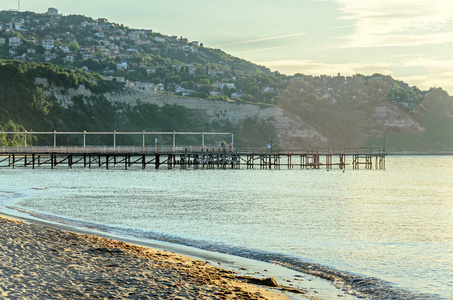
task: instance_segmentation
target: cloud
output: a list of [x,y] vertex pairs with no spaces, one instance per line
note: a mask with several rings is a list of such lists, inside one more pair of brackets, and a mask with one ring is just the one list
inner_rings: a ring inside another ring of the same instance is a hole
[[289,34],[276,36],[249,40],[236,42],[220,45],[214,47],[224,47],[229,46],[246,44],[259,42],[273,40],[277,39],[281,39],[291,37],[298,36],[306,34],[307,33],[303,32],[301,33]]
[[402,58],[401,66],[406,67],[418,67],[423,66],[427,69],[427,73],[421,74],[415,73],[415,74],[397,77],[399,79],[405,81],[417,86],[422,89],[428,89],[431,87],[441,87],[453,95],[453,82],[450,80],[453,76],[453,58],[447,59],[440,57],[428,57],[424,55],[408,55]]
[[343,47],[369,47],[408,46],[444,43],[452,40],[453,34],[453,1],[437,0],[384,0],[374,1],[352,0],[331,0],[338,3],[341,14],[340,20],[346,20],[349,22],[353,22],[355,26],[352,34],[344,38],[344,43],[339,46]]
[[249,53],[258,52],[272,50],[283,48],[286,46],[275,46],[277,47],[272,47],[257,49],[244,51],[236,52],[232,52],[233,56],[234,55]]
[[453,31],[449,32],[445,32],[428,34],[392,34],[384,35],[380,34],[370,35],[365,35],[350,37],[345,38],[346,42],[344,44],[331,47],[332,48],[358,48],[381,47],[408,47],[440,44],[453,43]]

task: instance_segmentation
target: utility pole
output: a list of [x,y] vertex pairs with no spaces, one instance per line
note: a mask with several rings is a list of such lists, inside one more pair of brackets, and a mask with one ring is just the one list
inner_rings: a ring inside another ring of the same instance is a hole
[[20,0],[18,2],[18,11],[20,11]]

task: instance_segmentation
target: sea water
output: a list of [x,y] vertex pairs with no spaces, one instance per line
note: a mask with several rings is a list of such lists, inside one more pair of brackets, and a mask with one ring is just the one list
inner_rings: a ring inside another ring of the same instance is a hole
[[387,158],[386,170],[251,170],[146,170],[65,169],[0,169],[0,212],[20,211],[35,217],[93,228],[125,236],[163,241],[275,263],[296,270],[333,280],[338,287],[363,297],[391,299],[453,299],[453,156],[391,156]]

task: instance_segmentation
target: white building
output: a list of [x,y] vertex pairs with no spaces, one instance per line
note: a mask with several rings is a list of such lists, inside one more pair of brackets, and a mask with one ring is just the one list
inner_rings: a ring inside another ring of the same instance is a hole
[[69,61],[72,62],[75,60],[75,56],[72,54],[68,54],[64,59],[64,61],[65,63]]
[[42,45],[46,50],[50,50],[54,48],[54,43],[55,43],[54,39],[50,38],[47,38],[43,39],[41,43],[42,43]]
[[223,75],[225,72],[225,70],[224,70],[208,69],[208,75],[214,76],[217,75]]
[[141,90],[146,91],[154,91],[154,93],[157,89],[155,85],[151,83],[143,82],[128,82],[128,86],[132,87],[132,88]]
[[127,62],[120,62],[122,63],[117,63],[117,70],[125,69],[126,70],[128,69],[128,65]]
[[44,52],[44,57],[46,62],[48,62],[49,61],[57,58],[57,54],[55,53],[51,53],[51,52],[47,50],[45,51]]
[[21,39],[18,37],[13,37],[9,38],[9,46],[13,48],[18,47],[22,44]]
[[85,61],[91,58],[95,58],[94,57],[93,53],[82,53],[82,59]]
[[70,49],[66,46],[60,46],[60,49],[65,53],[69,53],[70,51]]
[[232,93],[231,95],[231,99],[234,100],[235,100],[242,97],[242,94],[236,93]]
[[54,8],[50,7],[52,8],[48,8],[47,15],[54,16],[58,16],[58,10]]
[[226,86],[231,89],[235,89],[236,87],[234,83],[227,83],[221,82],[219,83],[215,83],[212,85],[216,88],[222,89]]
[[162,43],[166,41],[165,37],[156,37],[153,39],[157,42]]
[[95,33],[95,37],[96,36],[100,38],[105,38],[105,34],[102,32],[99,32]]
[[158,67],[145,67],[145,69],[147,73],[147,74],[154,73],[156,72],[157,68]]

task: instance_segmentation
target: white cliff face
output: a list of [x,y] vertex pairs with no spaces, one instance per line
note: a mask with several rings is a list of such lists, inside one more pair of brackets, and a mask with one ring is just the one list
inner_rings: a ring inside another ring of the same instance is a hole
[[53,85],[49,86],[48,80],[45,78],[35,78],[35,82],[38,86],[42,86],[44,88],[46,97],[53,96],[62,107],[67,108],[73,104],[72,98],[76,96],[90,97],[94,94],[88,89],[86,89],[84,85],[79,85],[77,89],[72,88],[66,89],[63,87],[58,87]]
[[105,95],[110,101],[126,103],[133,105],[139,103],[145,103],[154,104],[160,107],[166,104],[171,105],[176,104],[192,110],[198,111],[206,116],[210,122],[229,122],[234,126],[239,126],[242,121],[247,118],[254,118],[271,123],[274,127],[281,147],[294,147],[302,144],[309,145],[315,145],[321,147],[328,145],[329,140],[314,128],[296,116],[275,106],[269,105],[244,103],[231,101],[211,100],[163,95],[151,92],[129,90],[124,94],[111,94]]
[[390,103],[386,103],[376,107],[371,117],[379,124],[389,128],[399,129],[404,131],[415,132],[426,132],[426,129],[414,120],[408,115],[400,109],[394,105]]
[[[265,121],[272,124],[275,129],[275,133],[279,140],[279,145],[284,148],[316,147],[321,148],[336,147],[329,140],[329,136],[324,134],[298,116],[288,111],[272,105],[256,104],[228,101],[200,99],[158,94],[157,93],[133,90],[127,90],[127,92],[122,94],[112,94],[104,95],[110,100],[116,102],[128,103],[132,105],[139,103],[145,103],[154,104],[161,107],[166,104],[171,105],[176,104],[192,110],[198,111],[211,122],[229,122],[234,126],[239,126],[244,119],[249,118]],[[425,128],[417,122],[403,110],[391,103],[382,103],[375,107],[371,116],[364,111],[362,117],[369,118],[371,126],[367,129],[364,129],[364,136],[370,136],[381,137],[390,132],[426,132]]]

